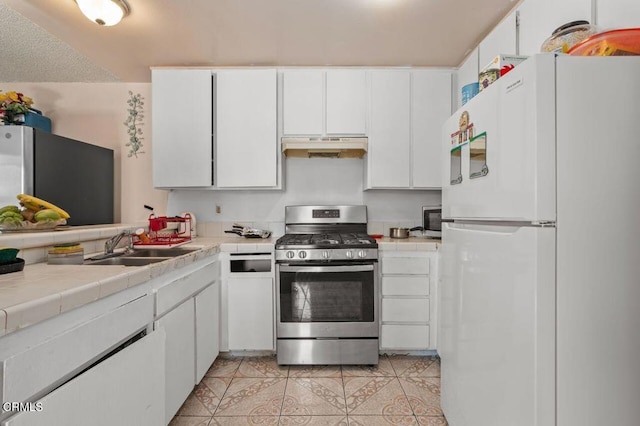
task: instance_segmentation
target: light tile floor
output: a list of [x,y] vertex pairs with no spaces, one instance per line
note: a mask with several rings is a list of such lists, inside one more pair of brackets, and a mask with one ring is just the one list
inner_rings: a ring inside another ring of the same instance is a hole
[[319,426],[367,426],[388,425],[443,426],[447,425],[440,406],[440,366],[438,357],[401,356],[380,356],[378,366],[278,366],[274,356],[260,357],[221,357],[216,360],[200,383],[190,395],[171,422],[170,426],[304,425]]

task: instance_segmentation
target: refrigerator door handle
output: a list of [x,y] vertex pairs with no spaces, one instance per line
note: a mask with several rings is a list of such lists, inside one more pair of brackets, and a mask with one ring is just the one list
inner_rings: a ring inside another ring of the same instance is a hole
[[527,221],[505,220],[484,220],[462,219],[442,219],[442,223],[451,223],[455,224],[492,226],[515,227],[555,227],[555,221]]
[[532,228],[550,228],[555,226],[555,223],[542,225],[531,222],[519,222],[515,221],[509,222],[471,221],[464,221],[444,222],[443,220],[443,226],[450,230],[454,230],[458,232],[480,233],[496,235],[512,235],[523,229]]
[[473,233],[477,234],[479,233],[507,235],[512,235],[524,227],[520,226],[512,226],[498,225],[486,223],[473,223],[467,222],[463,223],[457,222],[443,223],[443,227],[459,232],[468,233]]

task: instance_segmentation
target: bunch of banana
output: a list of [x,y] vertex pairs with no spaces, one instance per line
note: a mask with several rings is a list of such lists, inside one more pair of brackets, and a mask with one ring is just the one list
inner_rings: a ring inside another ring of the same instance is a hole
[[56,221],[62,219],[67,219],[70,217],[67,212],[48,202],[32,196],[20,193],[17,197],[22,208],[14,205],[8,205],[0,208],[0,225],[8,226],[10,228],[20,227],[26,225],[24,222],[39,223],[37,222]]
[[26,209],[34,212],[34,217],[36,221],[66,219],[70,218],[68,213],[60,208],[48,202],[32,196],[24,194],[19,194],[17,197],[21,205]]

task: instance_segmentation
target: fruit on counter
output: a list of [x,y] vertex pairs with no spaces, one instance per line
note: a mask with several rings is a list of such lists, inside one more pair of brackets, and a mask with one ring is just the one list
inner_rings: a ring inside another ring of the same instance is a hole
[[[36,212],[35,211],[34,218],[36,222],[38,222],[54,220],[60,220],[61,218],[61,214],[56,211],[52,209],[44,209]],[[22,218],[22,215],[19,216]]]
[[35,213],[35,211],[27,209],[24,209],[20,212],[23,217],[25,221],[33,222],[35,221],[34,217]]
[[0,214],[0,217],[13,217],[20,218],[22,221],[22,217],[21,213],[12,211],[7,211],[5,212]]
[[0,214],[0,224],[13,225],[20,225],[23,220],[21,213],[10,210],[7,210]]
[[4,212],[9,212],[20,213],[20,208],[14,205],[8,205],[1,208],[0,209],[0,215],[6,213]]
[[67,212],[60,208],[48,202],[33,196],[25,194],[19,194],[17,197],[21,205],[30,210],[37,212],[43,210],[52,210],[58,213],[60,218],[67,219],[71,217]]

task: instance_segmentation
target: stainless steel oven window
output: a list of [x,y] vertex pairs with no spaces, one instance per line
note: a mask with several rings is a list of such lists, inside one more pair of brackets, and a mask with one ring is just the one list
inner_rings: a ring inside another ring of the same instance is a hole
[[359,281],[338,281],[334,282],[308,281],[303,280],[291,282],[290,295],[284,296],[281,292],[281,299],[290,304],[282,309],[283,313],[290,313],[287,318],[281,318],[286,322],[305,322],[364,321],[366,308],[363,302],[366,296],[363,297],[363,283]]
[[309,267],[301,266],[291,267],[282,265],[279,269],[278,302],[279,323],[348,322],[374,322],[376,318],[376,289],[373,265],[355,266],[343,266]]

